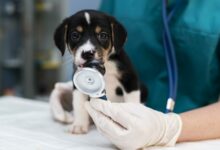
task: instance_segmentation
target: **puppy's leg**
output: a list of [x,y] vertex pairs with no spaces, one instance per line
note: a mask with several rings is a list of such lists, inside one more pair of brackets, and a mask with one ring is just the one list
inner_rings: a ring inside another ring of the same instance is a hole
[[90,122],[89,119],[89,115],[86,110],[84,106],[84,104],[87,100],[88,102],[88,96],[80,92],[76,89],[73,92],[73,96],[74,102],[73,100],[74,114],[74,122],[71,127],[70,130],[71,133],[80,134],[87,133],[89,126]]
[[132,91],[128,93],[124,92],[124,100],[125,102],[129,102],[140,103],[141,102],[140,98],[141,98],[140,94],[140,90],[135,90],[137,91]]
[[[64,103],[62,102],[66,100],[67,96],[70,99],[67,99],[68,101],[72,101],[72,90],[73,88],[71,80],[70,82],[64,83],[57,83],[56,82],[55,87],[50,96],[49,103],[50,101],[50,106],[53,118],[58,121],[64,123],[72,123],[73,121],[73,117],[72,112],[66,111],[62,105]],[[70,106],[72,105],[71,103]]]

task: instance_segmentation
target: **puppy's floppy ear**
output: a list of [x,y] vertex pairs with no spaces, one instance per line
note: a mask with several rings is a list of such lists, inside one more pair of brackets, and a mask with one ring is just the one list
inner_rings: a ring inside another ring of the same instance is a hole
[[60,51],[61,51],[63,57],[66,47],[67,32],[68,28],[68,18],[66,19],[62,22],[63,23],[59,25],[56,30],[54,34],[54,40],[55,44]]
[[123,46],[125,42],[127,37],[127,33],[125,29],[122,24],[118,22],[115,18],[109,16],[111,24],[112,32],[112,39],[114,47],[116,51],[120,50]]

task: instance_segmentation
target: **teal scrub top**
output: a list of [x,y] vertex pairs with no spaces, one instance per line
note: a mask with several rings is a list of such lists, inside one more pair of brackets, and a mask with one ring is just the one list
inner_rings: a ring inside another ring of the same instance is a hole
[[[178,70],[178,89],[175,109],[174,112],[178,113],[190,110],[216,102],[218,99],[220,88],[220,47],[219,43],[220,23],[220,0],[181,0],[183,1],[177,12],[175,14],[170,23],[170,28],[175,48]],[[164,112],[166,107],[166,103],[168,96],[168,76],[163,46],[162,37],[163,27],[161,10],[162,8],[162,0],[103,0],[100,9],[105,12],[116,17],[125,27],[128,33],[128,39],[125,45],[125,49],[131,60],[142,82],[148,87],[149,93],[146,105],[154,109]]]

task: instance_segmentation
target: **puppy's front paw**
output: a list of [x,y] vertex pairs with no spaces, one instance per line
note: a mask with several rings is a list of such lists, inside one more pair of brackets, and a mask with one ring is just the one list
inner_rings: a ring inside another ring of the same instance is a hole
[[70,128],[69,131],[73,134],[83,134],[87,133],[89,128],[89,124],[87,123],[73,123]]

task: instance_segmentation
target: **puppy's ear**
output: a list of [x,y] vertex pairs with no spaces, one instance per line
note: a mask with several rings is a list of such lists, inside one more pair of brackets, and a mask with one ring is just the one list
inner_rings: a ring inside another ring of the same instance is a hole
[[63,57],[66,47],[67,32],[68,28],[68,18],[66,19],[62,22],[63,23],[59,25],[55,31],[54,36],[54,40],[55,44],[60,51],[61,51]]
[[109,17],[110,19],[112,31],[112,39],[115,50],[117,51],[123,48],[123,46],[127,38],[127,33],[125,29],[122,24],[118,22],[115,18],[111,17]]

